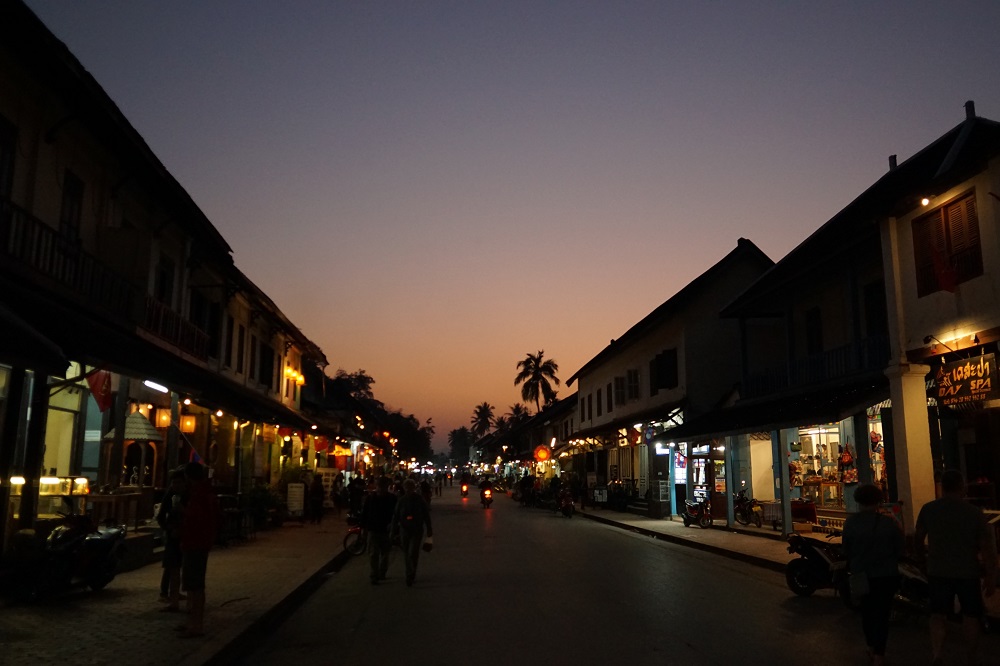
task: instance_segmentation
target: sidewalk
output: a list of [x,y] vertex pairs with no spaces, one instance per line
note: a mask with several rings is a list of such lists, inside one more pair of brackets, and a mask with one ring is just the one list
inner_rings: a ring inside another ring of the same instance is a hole
[[101,593],[82,591],[34,605],[18,605],[8,601],[0,610],[0,664],[50,663],[69,662],[100,666],[232,663],[238,652],[263,627],[279,621],[321,583],[325,574],[343,564],[342,541],[347,528],[344,516],[327,515],[321,525],[287,524],[280,528],[258,532],[256,538],[246,543],[213,550],[209,560],[207,583],[206,637],[180,640],[173,628],[184,620],[183,614],[160,612],[166,605],[158,602],[161,567],[155,563],[120,575]]
[[[786,565],[794,556],[787,552],[787,542],[779,534],[770,528],[741,527],[734,529],[718,523],[711,528],[685,527],[680,519],[654,519],[633,514],[602,509],[589,509],[585,511],[578,511],[576,515],[663,540],[738,560],[783,573]],[[986,600],[987,611],[992,625],[1000,627],[1000,593]],[[825,535],[815,535],[820,539]]]

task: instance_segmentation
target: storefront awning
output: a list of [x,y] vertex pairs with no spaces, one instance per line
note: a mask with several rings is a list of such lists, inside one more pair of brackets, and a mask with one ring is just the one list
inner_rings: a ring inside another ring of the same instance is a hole
[[677,442],[690,441],[756,432],[768,432],[785,428],[837,422],[844,419],[888,398],[889,393],[888,380],[884,375],[877,375],[851,384],[798,393],[771,399],[737,404],[728,408],[722,408],[693,419],[664,433],[663,440]]

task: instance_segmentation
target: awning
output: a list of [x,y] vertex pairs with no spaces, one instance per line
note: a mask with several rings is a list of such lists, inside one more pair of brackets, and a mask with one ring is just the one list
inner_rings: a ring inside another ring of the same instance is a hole
[[[124,435],[123,440],[146,441],[163,441],[163,436],[148,420],[142,413],[137,411],[129,415],[125,421]],[[115,439],[117,429],[113,429],[103,436],[103,440],[111,440]]]
[[889,394],[888,379],[883,375],[869,377],[851,384],[798,393],[770,399],[736,404],[731,407],[719,409],[693,419],[664,433],[663,440],[672,442],[691,441],[756,432],[767,432],[787,428],[837,422],[844,419],[888,398]]
[[644,423],[656,420],[665,420],[687,401],[680,400],[653,408],[618,418],[606,423],[577,431],[573,433],[573,438],[582,438],[607,433],[616,433],[620,429],[630,427],[637,423]]

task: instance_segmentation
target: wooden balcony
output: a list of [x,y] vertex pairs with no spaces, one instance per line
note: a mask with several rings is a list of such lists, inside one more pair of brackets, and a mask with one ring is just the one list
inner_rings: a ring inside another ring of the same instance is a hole
[[744,383],[742,398],[757,398],[792,389],[821,385],[837,380],[884,369],[888,363],[890,352],[887,336],[876,336],[829,350],[823,353],[795,360],[790,363],[749,375]]
[[79,240],[67,238],[10,201],[0,199],[0,258],[4,270],[23,280],[28,279],[40,289],[70,298],[81,307],[127,325],[142,329],[200,360],[207,360],[208,334],[165,305],[146,295],[140,287],[116,272],[95,257],[82,250]]

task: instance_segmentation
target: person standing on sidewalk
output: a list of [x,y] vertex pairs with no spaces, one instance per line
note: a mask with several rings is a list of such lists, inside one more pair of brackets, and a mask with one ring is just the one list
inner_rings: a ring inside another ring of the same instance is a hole
[[176,469],[170,473],[170,485],[163,498],[156,516],[157,522],[163,531],[163,549],[161,589],[160,600],[169,604],[163,610],[170,612],[179,612],[182,557],[180,542],[181,504],[185,483],[185,475],[183,469]]
[[408,479],[403,484],[404,494],[397,502],[394,515],[392,533],[400,535],[405,564],[407,586],[412,586],[415,580],[416,572],[425,529],[427,538],[432,537],[432,527],[429,508],[417,491],[417,483],[412,479]]
[[397,497],[389,492],[390,482],[389,477],[381,476],[376,483],[376,493],[367,497],[362,508],[360,523],[361,527],[366,530],[368,537],[368,544],[370,559],[370,579],[373,586],[386,578],[388,568],[391,545],[390,531],[397,502]]
[[888,635],[893,598],[899,585],[898,564],[904,545],[903,533],[894,519],[879,513],[879,505],[882,500],[881,490],[873,484],[863,484],[854,491],[854,498],[861,510],[848,516],[843,529],[843,545],[851,576],[866,576],[869,584],[869,591],[861,600],[862,626],[872,663],[879,666],[885,663],[884,658]]
[[182,638],[190,638],[204,635],[204,622],[206,575],[209,552],[216,540],[220,522],[220,509],[218,500],[207,476],[207,469],[197,461],[185,465],[184,472],[189,488],[186,500],[183,505],[180,532],[180,542],[182,554],[182,584],[187,596],[188,621],[178,627]]
[[985,611],[983,596],[991,597],[995,591],[997,571],[997,549],[993,530],[988,524],[982,509],[966,501],[964,480],[960,472],[950,469],[941,476],[943,496],[926,504],[921,508],[916,522],[914,540],[918,557],[923,556],[925,539],[927,543],[926,558],[931,613],[930,630],[934,664],[943,664],[943,650],[946,634],[946,620],[957,596],[960,606],[968,663],[974,664],[980,631],[980,623]]

